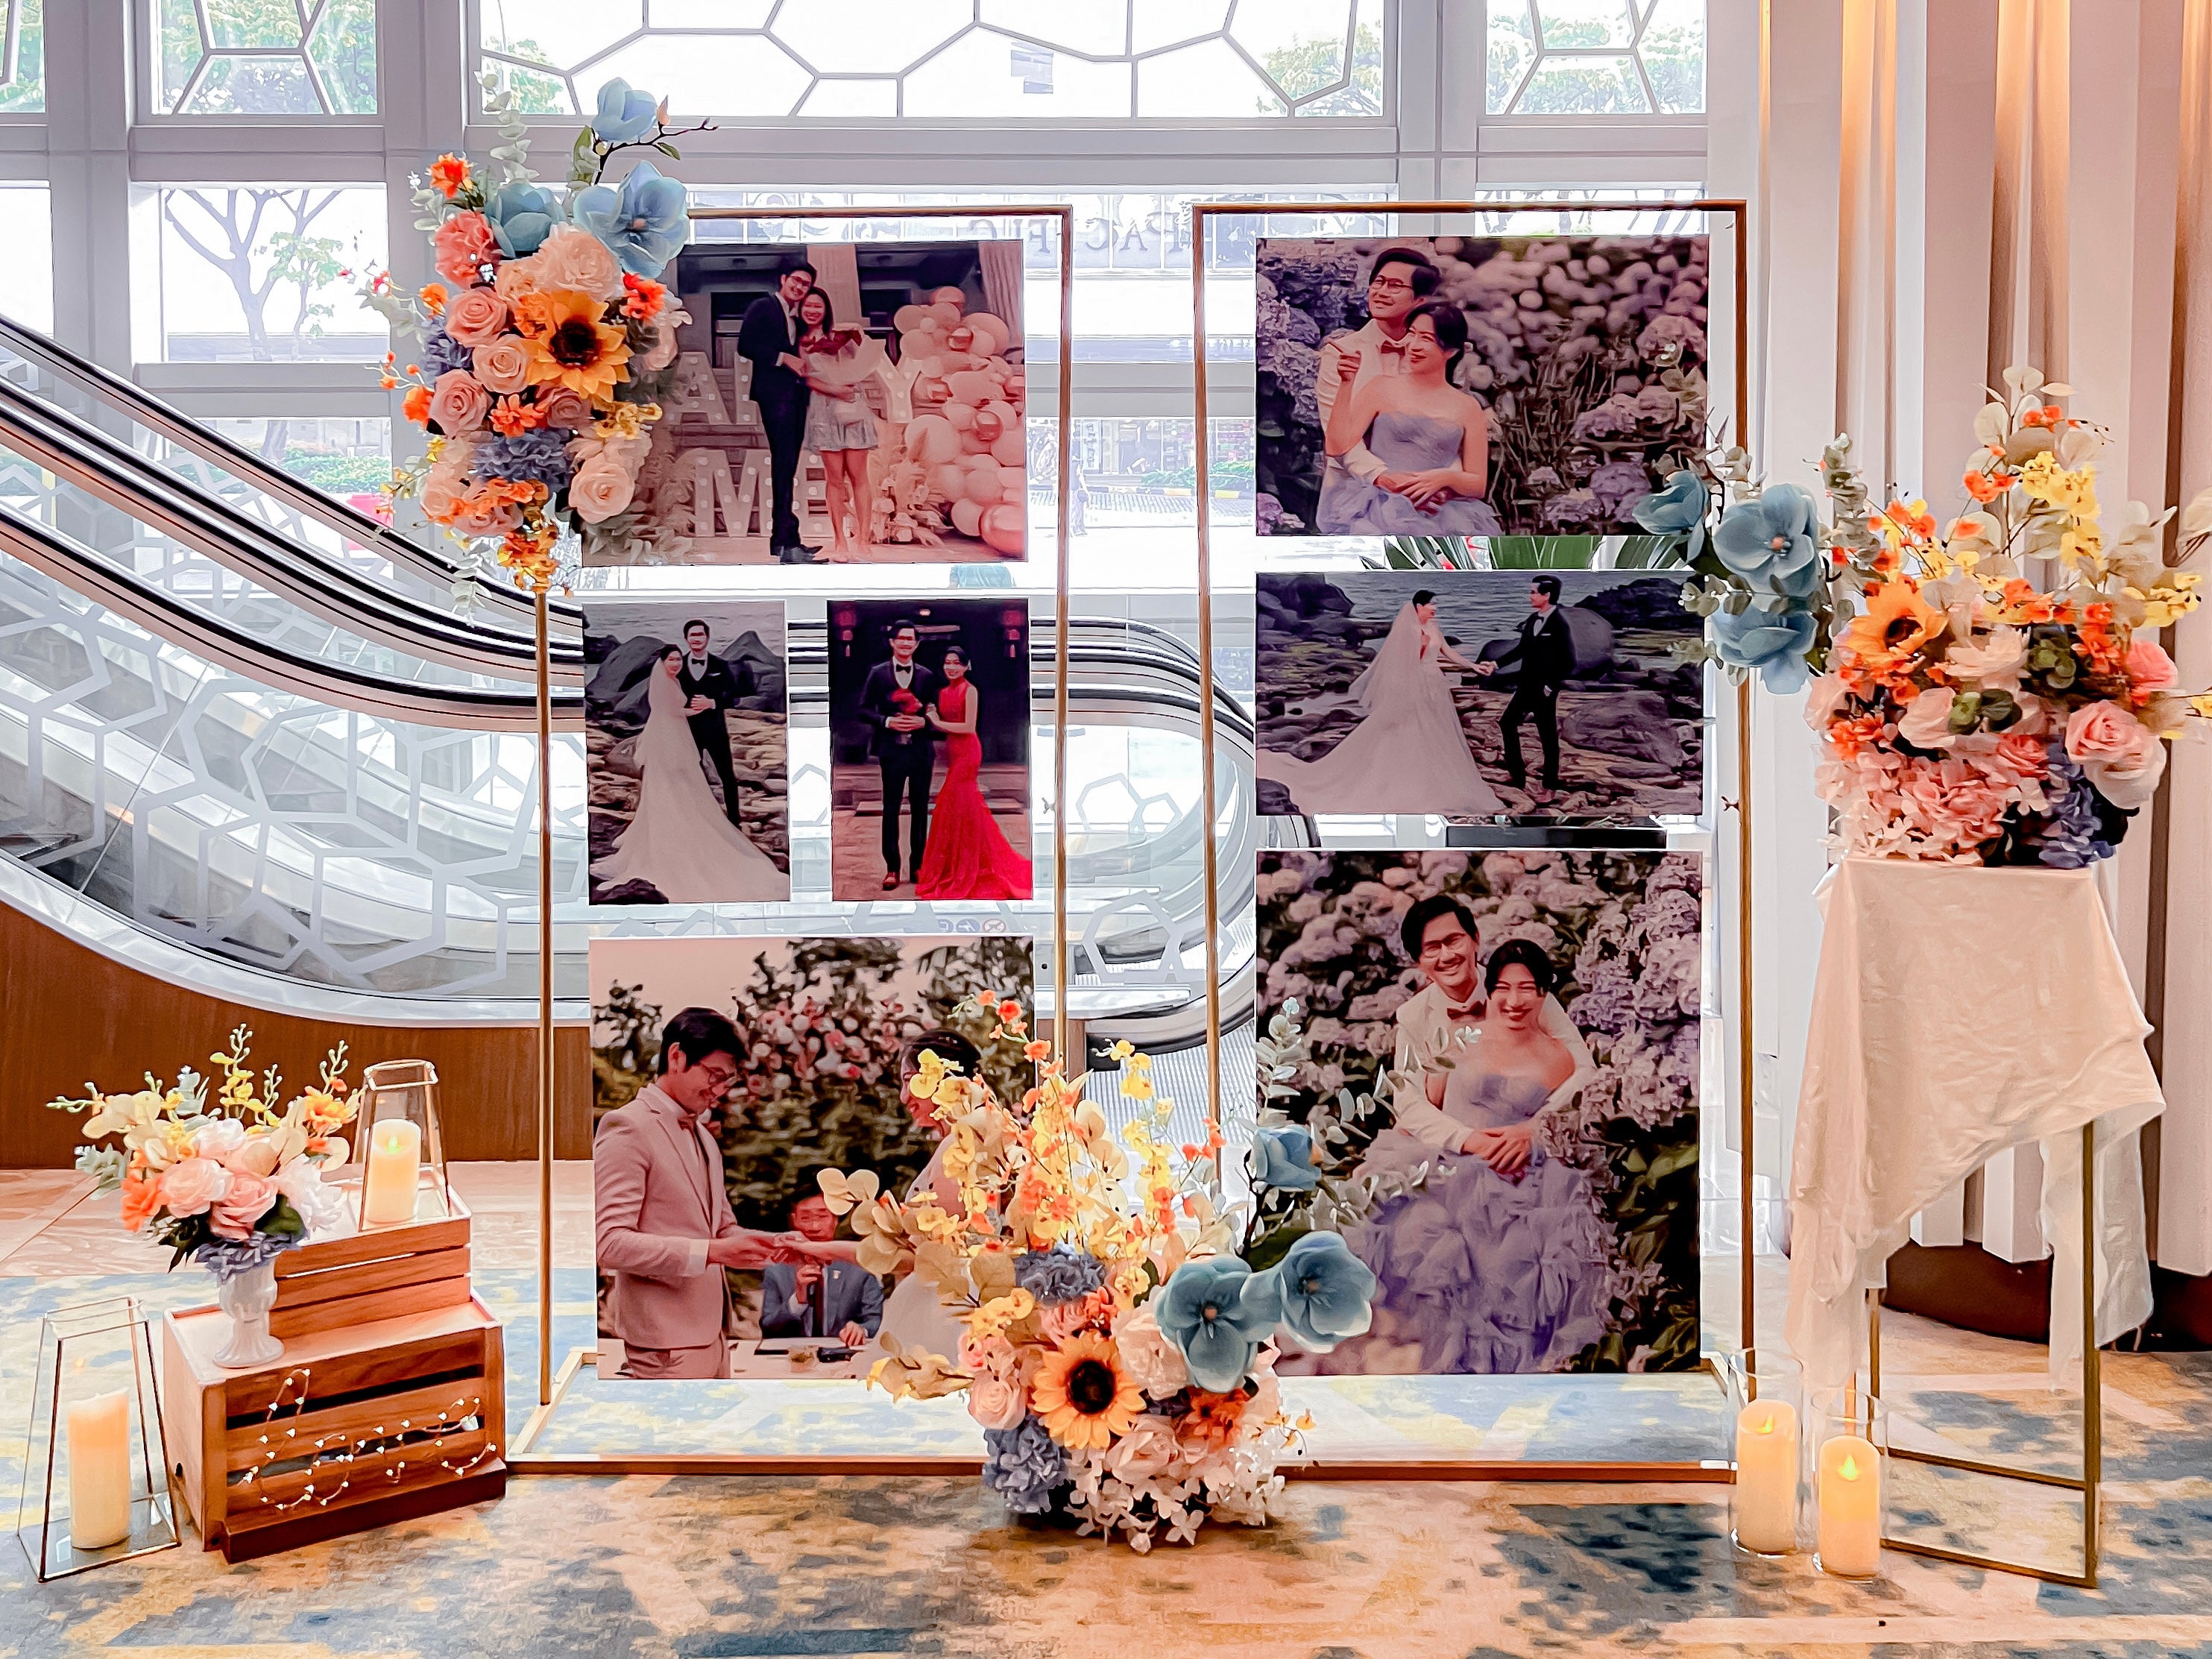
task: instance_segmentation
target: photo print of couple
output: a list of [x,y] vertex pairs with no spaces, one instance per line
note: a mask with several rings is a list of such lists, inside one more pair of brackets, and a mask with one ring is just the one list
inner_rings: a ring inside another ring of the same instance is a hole
[[592,600],[584,610],[590,900],[593,904],[783,902],[790,898],[786,633],[782,605],[708,600]]
[[593,1185],[602,1376],[684,1379],[793,1376],[794,1352],[843,1368],[811,1374],[865,1376],[885,1336],[956,1353],[959,1334],[930,1285],[909,1275],[890,1283],[859,1267],[852,1233],[823,1201],[818,1172],[873,1170],[886,1194],[952,1187],[943,1173],[944,1123],[905,1091],[926,1050],[989,1080],[1003,1098],[1018,1098],[1035,1080],[1017,1045],[989,1041],[994,1020],[974,999],[986,990],[1030,1006],[1032,947],[1027,937],[628,938],[592,940]]
[[1682,609],[1680,577],[1621,571],[1262,572],[1256,580],[1257,775],[1260,811],[1281,815],[1421,813],[1466,818],[1505,816],[1558,821],[1623,820],[1698,813],[1704,799],[1703,668],[1673,654],[1702,638],[1703,621]]
[[831,599],[828,611],[831,740],[832,897],[836,899],[1020,900],[1032,897],[1029,609],[1024,599],[864,601]]
[[679,331],[675,388],[640,480],[641,512],[700,564],[990,562],[1025,557],[1028,518],[1022,243],[1016,241],[774,243],[708,240],[692,243],[667,274],[688,318]]
[[1641,534],[1627,509],[1680,466],[1699,465],[1707,447],[1708,239],[1700,234],[1260,240],[1257,245],[1257,534],[1271,536],[1471,537]]
[[1698,1111],[1702,1030],[1702,862],[1697,854],[1615,851],[1406,851],[1265,852],[1259,856],[1257,920],[1265,1106],[1250,1164],[1263,1224],[1288,1213],[1327,1182],[1345,1243],[1379,1281],[1371,1329],[1324,1354],[1284,1353],[1282,1374],[1501,1373],[1691,1370],[1698,1365]]

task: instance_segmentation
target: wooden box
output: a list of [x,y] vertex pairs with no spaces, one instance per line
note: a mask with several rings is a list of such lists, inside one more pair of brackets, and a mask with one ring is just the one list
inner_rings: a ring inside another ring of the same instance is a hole
[[507,1481],[502,1328],[480,1302],[468,1295],[462,1304],[308,1334],[287,1341],[283,1356],[264,1367],[228,1371],[212,1361],[229,1336],[229,1320],[213,1304],[163,1316],[161,1404],[173,1473],[205,1546],[236,1561],[500,1496]]
[[[422,1216],[411,1223],[366,1228],[350,1236],[311,1243],[276,1257],[277,1297],[269,1321],[272,1335],[283,1340],[465,1303],[470,1299],[471,1214],[455,1193],[447,1213]],[[426,1187],[422,1193],[426,1209],[437,1195]]]

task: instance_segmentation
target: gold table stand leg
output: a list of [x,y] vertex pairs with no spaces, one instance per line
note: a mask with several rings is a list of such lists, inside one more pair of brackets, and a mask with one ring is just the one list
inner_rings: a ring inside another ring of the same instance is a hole
[[[2081,1269],[2083,1462],[2080,1477],[2057,1474],[1910,1449],[1889,1448],[1890,1458],[2079,1492],[2082,1502],[2081,1569],[2076,1574],[1886,1535],[1884,1547],[1939,1560],[2020,1575],[2075,1588],[2094,1588],[2097,1583],[2101,1464],[2101,1362],[2096,1332],[2095,1257],[2095,1123],[2081,1127]],[[1869,1292],[1869,1392],[1881,1398],[1880,1293]]]

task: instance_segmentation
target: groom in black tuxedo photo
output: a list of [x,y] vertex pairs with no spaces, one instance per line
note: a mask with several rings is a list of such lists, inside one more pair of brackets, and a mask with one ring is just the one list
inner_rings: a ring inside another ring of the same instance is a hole
[[920,640],[918,623],[902,617],[890,629],[890,658],[872,666],[863,684],[858,713],[872,729],[870,752],[878,763],[882,783],[882,851],[885,871],[881,887],[888,893],[901,885],[899,820],[902,794],[908,800],[908,873],[920,872],[928,834],[930,799],[935,769],[935,732],[922,712],[933,704],[942,687],[939,676],[915,659]]
[[1557,696],[1575,667],[1575,647],[1566,618],[1558,602],[1563,589],[1559,578],[1547,574],[1533,577],[1529,592],[1530,614],[1518,624],[1516,641],[1508,651],[1480,665],[1484,676],[1516,665],[1519,670],[1514,692],[1499,721],[1509,782],[1516,788],[1527,787],[1526,764],[1520,738],[1523,723],[1533,719],[1541,750],[1541,782],[1530,796],[1538,805],[1552,803],[1559,787],[1560,752],[1557,714]]
[[710,629],[705,620],[694,619],[685,622],[682,632],[684,652],[677,678],[686,700],[687,725],[694,741],[721,782],[725,814],[732,824],[740,825],[739,793],[724,711],[739,707],[741,698],[759,690],[749,665],[732,666],[730,662],[709,653]]
[[738,352],[751,364],[750,394],[761,415],[769,448],[772,513],[769,541],[773,556],[784,563],[812,563],[813,553],[802,544],[794,502],[810,397],[795,345],[802,331],[798,308],[817,279],[813,265],[794,259],[780,270],[775,292],[753,300],[741,316]]

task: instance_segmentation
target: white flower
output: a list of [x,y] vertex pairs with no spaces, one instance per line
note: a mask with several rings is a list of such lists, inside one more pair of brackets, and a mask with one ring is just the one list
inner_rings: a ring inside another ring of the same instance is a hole
[[1149,1304],[1119,1316],[1113,1329],[1122,1365],[1148,1396],[1158,1398],[1170,1396],[1189,1383],[1189,1373],[1182,1352],[1160,1330]]
[[192,1146],[196,1156],[219,1159],[242,1146],[247,1135],[244,1126],[233,1118],[216,1117],[205,1121],[194,1134]]
[[1956,696],[1948,687],[1933,687],[1919,691],[1899,722],[1898,731],[1900,739],[1928,751],[1950,749],[1956,738],[1949,726],[1949,718]]
[[1150,1413],[1138,1417],[1126,1431],[1108,1448],[1103,1455],[1107,1470],[1124,1481],[1134,1484],[1165,1474],[1173,1468],[1181,1453],[1170,1420]]
[[311,1239],[349,1236],[356,1230],[352,1212],[343,1192],[322,1182],[319,1165],[312,1158],[295,1157],[278,1170],[273,1180],[277,1191],[301,1217]]
[[2027,638],[2022,629],[2002,625],[1980,637],[1978,643],[1953,646],[1945,654],[1945,668],[1954,678],[1974,681],[1984,690],[2015,689],[2025,661]]

